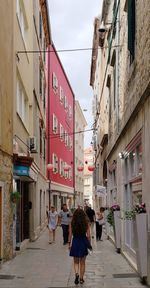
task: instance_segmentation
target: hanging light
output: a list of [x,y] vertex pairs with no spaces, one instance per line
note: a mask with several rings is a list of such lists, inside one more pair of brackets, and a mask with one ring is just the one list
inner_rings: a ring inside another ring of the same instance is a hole
[[92,172],[95,170],[95,165],[89,165],[88,168],[89,171]]
[[48,165],[47,163],[47,168],[49,171],[53,169],[53,165],[54,164],[50,163]]
[[84,167],[82,166],[78,166],[77,169],[80,173],[81,172],[84,170]]

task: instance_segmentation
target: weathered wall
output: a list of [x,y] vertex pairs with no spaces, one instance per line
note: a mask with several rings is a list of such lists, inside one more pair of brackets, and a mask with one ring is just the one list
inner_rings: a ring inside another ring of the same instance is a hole
[[0,235],[1,245],[0,257],[5,260],[12,257],[13,249],[13,239],[12,230],[13,224],[12,209],[10,201],[10,193],[12,190],[12,137],[13,122],[12,119],[13,108],[12,104],[13,96],[13,60],[14,62],[13,48],[13,1],[7,0],[2,0],[0,3],[0,13],[1,25],[2,29],[0,29],[0,53],[1,57],[0,74],[0,184],[2,196],[2,200],[0,209],[2,218]]

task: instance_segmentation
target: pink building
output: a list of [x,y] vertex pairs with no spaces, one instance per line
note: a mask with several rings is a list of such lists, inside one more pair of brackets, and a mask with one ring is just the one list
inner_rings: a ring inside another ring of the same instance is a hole
[[53,44],[49,47],[48,60],[48,76],[47,119],[47,176],[49,180],[49,197],[51,204],[55,205],[57,209],[61,208],[62,203],[67,203],[70,207],[74,205],[74,100],[74,94],[62,65],[55,48]]

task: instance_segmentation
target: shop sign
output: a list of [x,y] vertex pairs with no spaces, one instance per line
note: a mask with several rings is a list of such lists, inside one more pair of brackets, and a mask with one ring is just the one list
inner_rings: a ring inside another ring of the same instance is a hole
[[13,171],[15,175],[22,176],[29,176],[29,166],[24,166],[20,165],[22,166],[14,165],[14,170]]

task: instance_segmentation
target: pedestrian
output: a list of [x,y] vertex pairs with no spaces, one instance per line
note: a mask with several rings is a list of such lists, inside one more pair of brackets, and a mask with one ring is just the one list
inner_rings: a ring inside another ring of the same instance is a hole
[[69,224],[71,220],[72,214],[68,209],[66,204],[63,204],[61,212],[59,214],[59,224],[61,225],[63,233],[63,245],[66,245],[68,243],[69,229]]
[[55,243],[55,233],[58,223],[58,215],[57,211],[56,211],[54,206],[51,206],[51,208],[49,212],[48,213],[48,221],[49,237],[49,244]]
[[102,241],[101,236],[102,238],[102,228],[104,224],[104,216],[103,211],[104,213],[104,208],[102,207],[100,207],[100,211],[96,213],[96,240],[98,241]]
[[83,210],[84,209],[81,209],[77,208],[73,214],[72,220],[69,226],[69,242],[70,256],[74,257],[74,265],[75,279],[74,283],[77,285],[78,283],[83,284],[84,282],[85,264],[86,257],[88,254],[88,248],[92,249],[90,242],[91,241],[90,234],[90,227],[89,222],[87,216]]
[[85,211],[89,219],[90,224],[91,234],[92,238],[94,238],[94,233],[95,235],[94,230],[95,219],[96,221],[95,213],[94,209],[93,209],[89,206],[87,207],[86,207]]

